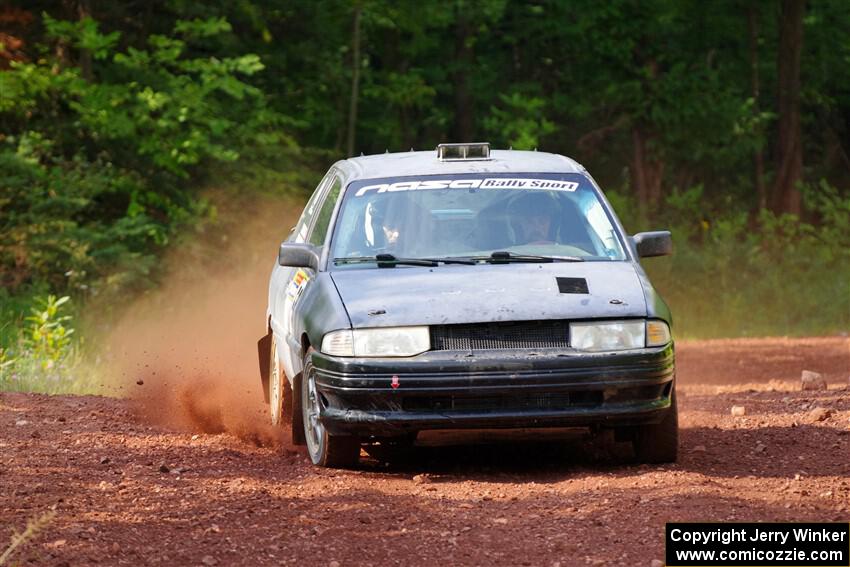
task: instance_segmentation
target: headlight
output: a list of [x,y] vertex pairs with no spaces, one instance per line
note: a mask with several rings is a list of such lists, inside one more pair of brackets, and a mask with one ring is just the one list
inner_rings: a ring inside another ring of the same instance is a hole
[[671,341],[671,335],[669,327],[664,321],[656,320],[644,321],[583,322],[570,324],[570,342],[572,347],[578,350],[591,351],[603,351],[624,350],[648,347],[664,346]]
[[396,327],[331,331],[324,336],[322,343],[321,351],[332,356],[351,357],[404,357],[417,355],[430,349],[430,335],[428,326],[417,326],[413,327]]
[[646,329],[644,321],[617,321],[613,322],[604,322],[596,323],[590,322],[570,323],[570,344],[574,349],[587,351],[603,351],[624,350],[641,348],[645,347],[645,339]]

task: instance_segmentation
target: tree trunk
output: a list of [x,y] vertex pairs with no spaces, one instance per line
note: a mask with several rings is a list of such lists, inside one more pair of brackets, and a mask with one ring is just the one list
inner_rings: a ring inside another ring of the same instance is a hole
[[662,184],[664,169],[664,161],[653,155],[650,144],[651,136],[644,127],[637,125],[632,128],[633,153],[632,164],[632,182],[640,211],[643,216],[650,210],[657,206],[662,196]]
[[[636,117],[633,121],[632,132],[633,149],[632,180],[638,201],[639,211],[644,218],[655,208],[662,198],[662,182],[664,170],[664,163],[653,147],[652,141],[654,137],[653,128],[646,120]],[[643,58],[638,50],[635,55],[637,64],[648,71],[642,81],[642,90],[646,93],[652,92],[652,84],[658,79],[660,72],[658,62],[655,57]]]
[[[753,105],[752,109],[753,115],[757,118],[760,113],[760,81],[758,65],[758,0],[753,0],[748,7],[748,20],[751,74],[751,93],[753,100]],[[757,210],[764,210],[767,205],[767,195],[764,180],[764,161],[762,148],[755,148],[753,155],[753,176],[757,199]],[[761,127],[757,126],[758,130],[754,134],[760,138],[764,135]]]
[[348,121],[347,140],[347,155],[350,157],[354,156],[355,140],[357,117],[357,111],[359,95],[359,86],[361,57],[360,53],[361,41],[360,25],[361,15],[361,6],[358,2],[354,8],[352,38],[352,81]]
[[[90,49],[80,48],[80,58],[79,63],[82,77],[89,82],[93,81],[92,56]],[[89,0],[79,0],[77,5],[78,19],[81,21],[91,16],[91,8]]]
[[779,129],[778,168],[773,190],[774,209],[778,212],[799,214],[801,209],[801,196],[798,185],[802,177],[803,164],[800,119],[800,59],[803,37],[803,20],[805,0],[783,0],[780,18],[780,31],[778,55],[778,95]]
[[472,47],[469,42],[470,34],[470,26],[462,8],[459,8],[455,30],[455,70],[453,74],[455,111],[454,122],[453,142],[472,142],[474,135],[474,126],[473,105],[469,85],[468,75],[472,68],[473,54]]

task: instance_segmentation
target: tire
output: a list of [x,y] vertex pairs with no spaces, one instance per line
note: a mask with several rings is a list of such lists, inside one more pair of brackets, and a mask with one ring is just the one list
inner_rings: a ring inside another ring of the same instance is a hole
[[674,389],[672,394],[671,405],[666,415],[660,423],[634,427],[634,437],[632,442],[636,459],[639,463],[646,463],[655,464],[676,462],[678,454],[678,418],[677,403]]
[[290,405],[291,440],[294,445],[306,445],[306,440],[304,434],[302,407],[301,398],[301,377],[296,375],[296,379],[293,381],[294,389],[288,388],[292,401]]
[[284,389],[288,385],[288,381],[283,374],[277,353],[276,340],[272,334],[270,349],[269,372],[269,394],[270,414],[272,425],[281,427],[284,423]]
[[333,435],[329,433],[321,423],[319,417],[322,405],[322,401],[315,384],[315,374],[312,363],[312,350],[305,355],[302,376],[300,383],[303,430],[309,455],[313,464],[324,467],[339,468],[352,467],[358,463],[360,452],[360,441],[358,437]]
[[286,425],[291,425],[292,444],[299,445],[304,445],[300,406],[300,400],[295,397],[289,381],[285,375],[280,364],[275,339],[272,338],[270,350],[269,379],[269,396],[271,420],[274,426],[282,427]]

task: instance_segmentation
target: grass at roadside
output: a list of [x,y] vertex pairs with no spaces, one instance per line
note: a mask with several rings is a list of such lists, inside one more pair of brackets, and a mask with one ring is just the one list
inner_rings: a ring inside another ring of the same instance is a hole
[[0,555],[0,567],[7,565],[15,551],[36,537],[52,522],[56,515],[55,509],[49,511],[34,517],[28,521],[25,530],[21,532],[14,531],[8,546]]
[[83,357],[81,353],[82,342],[75,334],[70,296],[33,295],[28,298],[29,305],[21,302],[20,298],[0,302],[0,311],[3,315],[2,338],[0,345],[0,391],[19,391],[23,392],[84,394],[101,393],[103,389],[96,373],[84,371]]
[[808,216],[777,215],[765,210],[756,215],[733,212],[707,200],[701,187],[671,193],[650,222],[640,217],[634,199],[614,192],[608,196],[630,233],[646,230],[667,229],[673,233],[674,253],[670,257],[646,259],[642,262],[653,284],[668,303],[674,315],[674,335],[678,338],[700,339],[704,338],[786,336],[826,336],[850,331],[850,199],[826,184],[806,190]]

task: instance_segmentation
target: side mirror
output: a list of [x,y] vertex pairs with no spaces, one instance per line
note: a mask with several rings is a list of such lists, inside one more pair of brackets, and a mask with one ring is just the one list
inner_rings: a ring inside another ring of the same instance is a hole
[[632,237],[637,253],[639,257],[651,257],[668,255],[672,254],[673,248],[671,231],[653,231],[651,232],[644,232],[636,234]]
[[288,267],[303,268],[310,268],[314,270],[318,270],[319,262],[319,256],[317,248],[311,244],[301,243],[293,243],[285,242],[280,245],[278,260],[279,265]]

